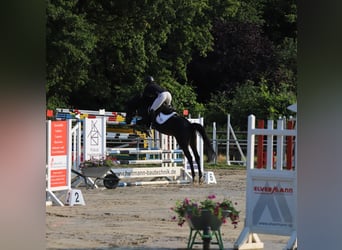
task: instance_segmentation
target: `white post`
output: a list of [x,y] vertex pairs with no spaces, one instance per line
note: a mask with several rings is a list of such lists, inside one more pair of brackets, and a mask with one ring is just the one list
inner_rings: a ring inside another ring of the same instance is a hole
[[[281,170],[283,169],[284,157],[284,136],[282,135],[278,135],[277,138],[277,147],[276,164],[276,169],[280,171]],[[280,119],[277,122],[277,130],[283,130],[284,128],[284,120]]]
[[[273,135],[271,134],[270,133],[267,137],[267,151],[266,155],[267,155],[266,169],[272,170],[273,166]],[[267,129],[272,130],[273,130],[274,123],[273,120],[268,120],[267,123]]]
[[247,170],[252,169],[254,169],[254,153],[255,137],[254,133],[251,132],[255,129],[255,117],[254,115],[250,115],[248,118],[248,134],[250,137],[247,142],[247,161],[246,166],[247,164]]
[[230,114],[228,114],[227,117],[227,124],[226,141],[226,164],[229,165],[230,165],[230,155],[229,157],[230,151]]
[[[196,137],[200,139],[197,139],[198,151],[198,152],[200,156],[201,168],[203,174],[204,172],[204,164],[203,149],[204,145],[202,137],[198,136]],[[201,118],[197,118],[199,119],[199,123],[204,127],[204,119],[202,116]]]
[[[177,148],[177,141],[175,137],[172,137],[173,141],[172,146],[172,150],[176,150]],[[172,155],[172,159],[176,159],[177,157],[177,153],[173,153]],[[177,163],[173,163],[173,166],[176,167],[177,165]]]
[[232,160],[231,162],[229,158],[229,151],[230,143],[229,145],[230,137],[230,133],[232,134],[235,144],[236,145],[239,152],[240,153],[241,161],[238,162],[243,162],[244,166],[246,163],[246,158],[242,150],[238,140],[234,131],[231,125],[230,120],[230,115],[229,117],[229,122],[227,122],[228,126],[227,131],[227,139],[228,137],[227,144],[228,144],[227,149],[227,153],[228,155],[227,159],[229,159],[229,161],[227,161],[227,164],[231,164]]
[[81,139],[82,131],[82,124],[79,120],[78,122],[77,137],[77,152],[78,150],[77,157],[77,162],[78,166],[79,166],[82,160],[82,137]]
[[76,125],[73,127],[71,131],[72,135],[72,150],[73,160],[72,169],[77,170],[81,162],[81,156],[82,152],[81,147],[81,122],[79,121],[77,121]]
[[[102,152],[101,153],[103,158],[106,158],[106,135],[107,137],[106,127],[107,123],[106,122],[106,117],[104,116],[102,116],[102,122],[101,126],[102,134],[102,138],[101,142],[102,144],[101,148]],[[102,112],[105,113],[105,112],[104,108]]]
[[70,119],[68,119],[67,126],[67,186],[69,191],[71,188],[71,177],[72,159],[72,137],[71,133],[72,129],[72,120]]
[[[216,134],[217,133],[216,130],[216,122],[213,122],[213,133],[212,131],[213,135],[212,133],[213,143],[213,148],[216,154],[218,155],[217,139]],[[215,157],[215,162],[214,162],[216,165],[216,159]]]

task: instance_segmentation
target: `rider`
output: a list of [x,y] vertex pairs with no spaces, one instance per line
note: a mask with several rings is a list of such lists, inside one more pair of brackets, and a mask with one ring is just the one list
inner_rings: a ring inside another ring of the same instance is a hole
[[156,110],[161,107],[161,105],[165,102],[169,107],[171,104],[172,98],[171,93],[163,88],[155,82],[153,77],[151,76],[146,76],[145,80],[147,84],[144,89],[143,94],[142,96],[148,100],[152,103],[149,112],[149,116],[152,122],[153,120],[154,122],[156,115]]

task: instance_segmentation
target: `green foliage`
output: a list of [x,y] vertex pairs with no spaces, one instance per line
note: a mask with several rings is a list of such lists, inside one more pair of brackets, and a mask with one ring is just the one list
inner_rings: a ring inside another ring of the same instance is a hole
[[285,38],[281,44],[277,46],[276,50],[278,61],[278,68],[276,73],[277,75],[277,81],[280,82],[285,82],[289,85],[288,86],[291,91],[296,92],[297,90],[297,39],[295,38]]
[[134,92],[141,88],[141,82],[146,74],[155,75],[162,75],[161,71],[168,73],[163,77],[169,77],[169,71],[173,80],[186,85],[187,81],[187,65],[191,60],[194,52],[204,55],[212,49],[213,39],[211,34],[212,16],[219,11],[222,16],[232,15],[236,10],[236,0],[224,1],[211,1],[215,6],[210,5],[207,0],[195,1],[173,0],[152,0],[138,1],[134,0],[120,1],[115,0],[99,1],[80,1],[52,0],[48,2],[47,17],[47,28],[48,68],[47,99],[49,104],[52,96],[63,99],[60,103],[81,108],[97,108],[116,109],[123,107],[122,102]]
[[296,5],[297,1],[293,0],[262,0],[263,4],[262,11],[262,16],[265,21],[264,29],[265,33],[276,45],[281,44],[285,37],[296,38],[297,36],[297,7]]
[[172,93],[174,105],[178,112],[188,109],[194,118],[199,114],[204,115],[209,122],[225,123],[227,113],[232,114],[232,122],[242,129],[246,124],[248,115],[253,113],[261,118],[271,118],[289,114],[285,107],[295,102],[297,75],[297,55],[296,2],[281,0],[200,0],[196,1],[176,0],[93,0],[86,1],[66,0],[47,0],[46,17],[47,80],[46,85],[47,108],[53,109],[58,107],[87,109],[123,111],[126,100],[144,87],[143,79],[148,75],[153,75],[158,82]]
[[[209,102],[207,103],[206,108],[205,114],[206,120],[206,124],[212,124],[210,123],[215,122],[218,124],[226,124],[227,122],[227,114],[229,113],[230,103],[229,93],[227,91],[223,91],[221,92],[217,91],[217,92],[210,94],[211,98]],[[235,125],[235,120],[234,123]]]
[[274,80],[273,74],[276,70],[276,58],[273,45],[269,39],[263,35],[262,27],[256,24],[237,21],[226,21],[224,22],[216,22],[213,31],[215,39],[214,51],[208,54],[207,58],[196,58],[189,67],[189,73],[192,77],[193,81],[197,83],[200,100],[205,102],[209,100],[210,96],[208,93],[218,91],[230,91],[248,80],[259,81],[261,77]]
[[289,90],[289,86],[285,83],[281,83],[280,87],[276,89],[271,89],[266,82],[262,82],[258,85],[250,81],[240,86],[231,94],[233,96],[232,100],[227,98],[228,93],[218,93],[218,97],[213,97],[214,100],[218,98],[222,99],[226,98],[229,100],[224,103],[225,105],[223,106],[215,101],[211,102],[213,108],[220,109],[226,114],[231,114],[231,118],[237,130],[246,130],[247,126],[247,117],[253,113],[258,119],[277,119],[280,117],[294,115],[291,111],[287,110],[288,106],[296,102],[296,97],[295,93]]
[[47,103],[48,108],[55,108],[55,105],[68,104],[70,95],[73,91],[77,91],[82,86],[89,80],[88,69],[91,62],[90,56],[95,46],[97,39],[93,32],[95,27],[85,21],[85,16],[74,13],[77,1],[70,1],[56,0],[47,2],[47,80],[46,89],[48,102]]
[[247,23],[251,23],[259,25],[263,25],[265,22],[262,16],[263,12],[262,11],[263,3],[262,1],[248,0],[240,0],[239,3],[239,7],[237,12],[233,19],[240,22]]
[[172,102],[172,106],[180,113],[182,113],[184,109],[188,109],[190,114],[197,117],[198,114],[203,114],[205,109],[203,104],[197,102],[196,97],[196,93],[194,89],[195,88],[188,84],[183,85],[174,80],[171,76],[165,77],[168,73],[164,73],[159,77],[155,79],[160,85],[169,90],[173,98]]
[[174,222],[175,220],[179,226],[183,225],[187,219],[191,218],[188,216],[200,216],[202,211],[209,211],[225,224],[226,222],[226,216],[228,215],[223,212],[225,211],[229,211],[228,217],[235,228],[239,221],[239,215],[240,211],[237,210],[235,206],[237,203],[234,204],[230,199],[225,198],[220,202],[216,200],[216,195],[208,195],[204,200],[198,201],[192,199],[186,198],[181,201],[177,200],[175,206],[170,209],[177,215],[173,217]]

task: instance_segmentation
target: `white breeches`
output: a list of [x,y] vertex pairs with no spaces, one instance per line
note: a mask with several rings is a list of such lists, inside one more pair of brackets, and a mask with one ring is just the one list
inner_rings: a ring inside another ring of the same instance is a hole
[[154,100],[153,104],[152,104],[150,109],[156,111],[165,101],[167,105],[171,105],[172,97],[170,93],[171,92],[166,91],[161,93],[160,93],[156,99]]

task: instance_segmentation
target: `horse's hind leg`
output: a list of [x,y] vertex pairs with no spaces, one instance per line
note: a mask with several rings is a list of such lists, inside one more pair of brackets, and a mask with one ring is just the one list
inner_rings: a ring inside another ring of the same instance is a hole
[[195,173],[193,165],[192,157],[190,152],[188,148],[186,147],[187,148],[183,148],[183,152],[189,163],[191,171],[193,182],[195,182]]
[[199,176],[199,183],[202,183],[202,178],[201,163],[200,156],[197,150],[197,144],[196,137],[196,133],[193,134],[195,135],[191,138],[190,142],[190,146],[194,155],[196,163],[197,163],[197,165]]

